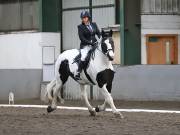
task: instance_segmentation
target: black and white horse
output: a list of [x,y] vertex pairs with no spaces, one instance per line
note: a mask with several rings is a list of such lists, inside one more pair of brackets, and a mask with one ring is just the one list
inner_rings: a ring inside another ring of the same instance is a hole
[[[112,82],[114,77],[114,70],[112,65],[112,61],[114,58],[114,43],[112,37],[112,32],[111,30],[108,34],[103,31],[102,32],[102,37],[99,39],[96,47],[94,47],[88,55],[89,57],[89,61],[87,65],[84,69],[81,74],[81,80],[76,80],[80,85],[82,97],[85,101],[87,107],[91,115],[95,116],[97,112],[104,111],[106,107],[106,104],[109,104],[112,109],[112,111],[114,114],[123,118],[122,113],[118,112],[114,104],[113,99],[111,95]],[[58,96],[63,87],[68,79],[68,77],[72,77],[74,80],[74,73],[75,75],[78,67],[76,61],[75,63],[75,59],[77,59],[79,54],[79,50],[75,49],[71,49],[73,50],[68,50],[59,55],[55,65],[55,79],[50,82],[47,86],[47,91],[46,95],[48,99],[51,104],[47,109],[48,112],[51,112],[56,109]],[[87,84],[88,85],[98,85],[105,99],[104,103],[93,109],[88,100],[86,89]],[[61,101],[63,102],[63,99],[59,96]]]

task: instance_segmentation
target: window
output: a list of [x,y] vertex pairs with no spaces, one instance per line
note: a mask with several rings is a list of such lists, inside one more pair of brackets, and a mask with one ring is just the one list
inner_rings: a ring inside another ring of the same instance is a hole
[[0,32],[18,31],[23,30],[37,30],[39,26],[39,15],[38,0],[0,0]]
[[141,0],[141,13],[144,14],[179,14],[180,16],[180,1],[178,0]]

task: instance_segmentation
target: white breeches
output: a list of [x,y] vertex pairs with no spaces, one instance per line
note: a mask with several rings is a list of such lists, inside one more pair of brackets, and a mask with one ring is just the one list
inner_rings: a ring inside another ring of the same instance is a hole
[[85,61],[85,59],[88,53],[92,47],[90,46],[86,46],[82,49],[80,49],[81,55],[81,61]]

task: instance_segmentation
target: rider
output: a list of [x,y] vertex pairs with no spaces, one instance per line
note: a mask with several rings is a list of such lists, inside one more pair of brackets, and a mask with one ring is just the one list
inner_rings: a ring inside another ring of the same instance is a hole
[[80,17],[82,21],[83,22],[79,25],[78,26],[78,34],[81,42],[80,45],[81,61],[80,59],[78,63],[78,67],[77,74],[76,73],[75,78],[79,80],[80,78],[80,74],[83,68],[83,64],[87,55],[87,54],[90,50],[92,47],[92,46],[96,45],[96,41],[97,41],[95,37],[96,34],[99,38],[100,36],[100,32],[98,28],[98,27],[95,22],[91,22],[91,16],[89,12],[87,11],[83,11],[82,13],[81,11]]

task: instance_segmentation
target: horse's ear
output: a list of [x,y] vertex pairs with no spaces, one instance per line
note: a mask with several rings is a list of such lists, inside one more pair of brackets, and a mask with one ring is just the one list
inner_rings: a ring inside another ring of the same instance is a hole
[[109,35],[111,38],[113,34],[113,32],[111,28]]
[[105,35],[105,33],[103,29],[101,33],[102,37],[106,36]]

